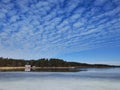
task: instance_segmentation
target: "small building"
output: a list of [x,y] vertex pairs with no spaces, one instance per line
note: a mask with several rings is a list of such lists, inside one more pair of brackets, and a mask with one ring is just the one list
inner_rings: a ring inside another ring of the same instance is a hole
[[25,71],[29,72],[30,70],[31,72],[31,65],[25,65]]

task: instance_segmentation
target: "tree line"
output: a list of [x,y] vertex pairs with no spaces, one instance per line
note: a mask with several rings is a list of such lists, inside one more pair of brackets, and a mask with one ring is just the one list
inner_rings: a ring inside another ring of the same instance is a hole
[[51,59],[42,58],[37,60],[28,60],[18,59],[4,58],[0,57],[0,67],[21,67],[27,65],[25,64],[30,64],[31,66],[42,67],[112,67],[110,65],[98,64],[90,64],[75,62],[69,62],[65,61],[62,59],[51,58]]

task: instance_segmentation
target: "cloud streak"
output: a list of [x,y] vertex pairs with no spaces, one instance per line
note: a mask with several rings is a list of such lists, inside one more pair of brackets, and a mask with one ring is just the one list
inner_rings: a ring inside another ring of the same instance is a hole
[[[108,46],[109,47],[115,47],[119,46],[120,40],[120,5],[119,0],[51,0],[17,0],[1,0],[0,3],[0,52],[1,56],[9,57],[22,58],[20,57],[30,59],[32,56],[30,58],[31,52],[33,55],[34,53],[33,58],[46,57],[50,57],[54,56],[63,52],[73,52],[90,49]],[[10,55],[9,54],[9,53],[14,53]]]

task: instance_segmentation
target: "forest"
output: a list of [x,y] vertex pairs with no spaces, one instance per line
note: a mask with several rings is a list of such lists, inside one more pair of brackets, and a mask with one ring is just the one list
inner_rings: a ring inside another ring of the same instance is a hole
[[51,59],[43,58],[36,60],[27,60],[19,59],[5,58],[0,57],[0,67],[22,67],[26,65],[26,64],[30,64],[31,66],[42,67],[99,67],[97,68],[101,67],[105,68],[103,67],[119,67],[117,66],[112,65],[98,64],[91,64],[76,62],[69,62],[62,59],[52,58]]

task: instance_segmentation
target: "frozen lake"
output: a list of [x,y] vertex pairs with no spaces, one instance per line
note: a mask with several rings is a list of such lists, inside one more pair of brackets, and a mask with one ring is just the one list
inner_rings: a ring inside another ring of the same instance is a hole
[[0,90],[120,90],[120,68],[112,69],[88,69],[88,71],[74,72],[0,72]]

